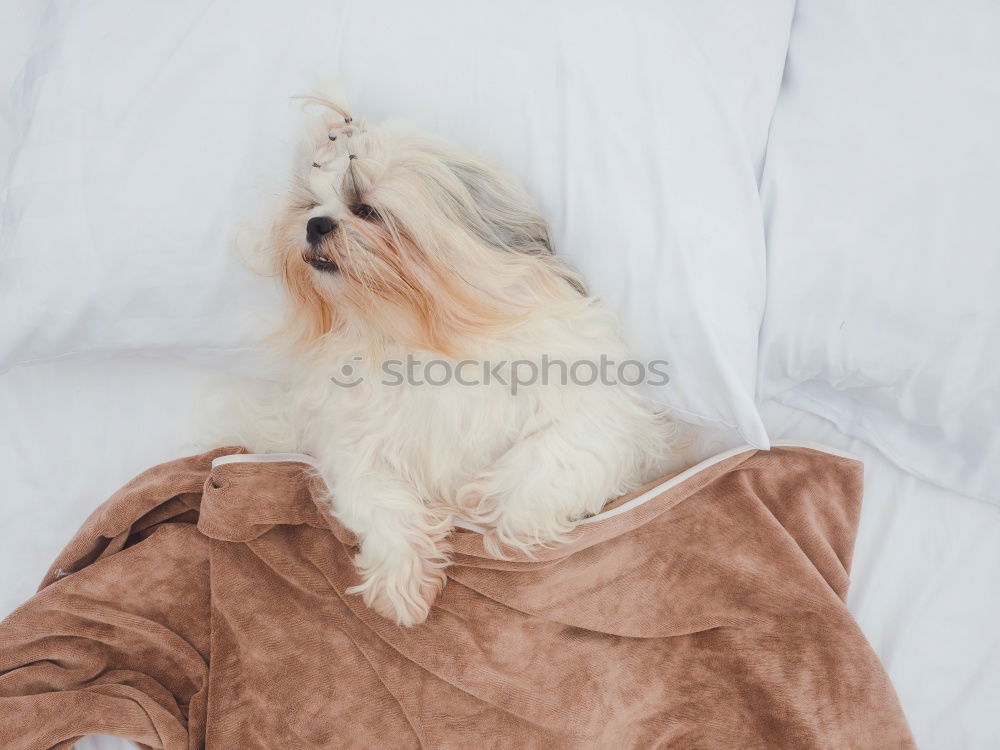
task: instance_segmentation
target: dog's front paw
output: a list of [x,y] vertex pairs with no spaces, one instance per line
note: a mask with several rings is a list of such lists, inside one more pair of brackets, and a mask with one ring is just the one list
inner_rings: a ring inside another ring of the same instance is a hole
[[495,500],[491,495],[492,488],[489,474],[483,474],[461,487],[456,494],[453,506],[456,513],[461,519],[469,522],[487,526],[496,521],[498,510]]
[[439,557],[425,558],[412,549],[389,556],[377,556],[364,549],[355,559],[355,564],[362,578],[362,583],[347,590],[348,594],[360,594],[367,606],[382,616],[402,626],[409,627],[423,622],[427,617],[433,603],[446,581],[444,568],[448,560]]
[[501,506],[494,522],[484,535],[483,540],[485,549],[493,556],[501,559],[509,557],[511,551],[517,551],[532,558],[537,549],[567,542],[575,524],[572,520],[552,515],[541,514],[533,510],[524,511],[513,504]]
[[531,485],[524,489],[515,481],[505,480],[504,476],[485,472],[460,489],[456,496],[455,507],[457,514],[464,519],[487,528],[483,537],[485,549],[494,557],[505,558],[514,550],[530,556],[535,548],[565,541],[574,524],[572,519],[544,502],[545,493],[532,491]]

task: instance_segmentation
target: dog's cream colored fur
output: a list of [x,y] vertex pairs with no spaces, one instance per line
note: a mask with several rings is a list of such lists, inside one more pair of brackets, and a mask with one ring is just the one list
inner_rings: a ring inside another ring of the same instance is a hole
[[[622,385],[532,384],[513,392],[502,384],[466,385],[453,381],[439,386],[385,384],[380,364],[389,359],[511,361],[629,359],[612,315],[584,293],[581,281],[552,254],[546,224],[515,182],[473,156],[439,140],[402,128],[356,121],[337,103],[321,100],[324,115],[272,237],[275,264],[289,292],[293,314],[286,333],[299,344],[289,380],[274,399],[255,413],[251,442],[254,450],[298,450],[313,454],[332,489],[335,514],[361,539],[356,563],[362,582],[355,589],[373,609],[405,626],[423,621],[444,580],[449,559],[448,536],[457,517],[483,525],[494,550],[558,542],[578,518],[598,512],[607,501],[661,475],[670,463],[675,426],[649,408],[635,389]],[[306,242],[307,221],[320,216],[333,218],[337,227],[319,243]],[[333,376],[362,382],[346,388],[330,380]]]

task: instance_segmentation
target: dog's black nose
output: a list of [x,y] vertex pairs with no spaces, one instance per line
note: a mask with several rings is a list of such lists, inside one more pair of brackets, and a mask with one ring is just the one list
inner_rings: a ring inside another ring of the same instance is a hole
[[328,216],[312,217],[307,223],[307,241],[312,244],[316,244],[320,242],[324,236],[332,232],[336,226],[335,222]]

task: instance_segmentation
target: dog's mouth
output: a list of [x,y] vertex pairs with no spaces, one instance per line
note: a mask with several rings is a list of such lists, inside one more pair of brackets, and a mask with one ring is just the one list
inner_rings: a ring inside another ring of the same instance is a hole
[[334,273],[338,271],[338,267],[336,263],[320,255],[314,249],[309,249],[303,253],[303,260],[314,269],[321,272],[330,273]]

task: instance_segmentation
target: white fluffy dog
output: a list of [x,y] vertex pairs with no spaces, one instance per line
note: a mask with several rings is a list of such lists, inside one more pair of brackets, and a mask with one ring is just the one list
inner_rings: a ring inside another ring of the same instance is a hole
[[546,224],[514,181],[476,158],[444,142],[397,127],[356,121],[339,104],[321,99],[323,120],[270,242],[294,311],[288,329],[299,351],[278,400],[258,413],[250,442],[255,450],[296,450],[313,454],[333,493],[333,512],[361,541],[355,564],[363,582],[354,588],[374,610],[404,626],[423,622],[443,583],[449,559],[448,537],[457,519],[480,524],[493,551],[561,541],[579,518],[599,512],[607,501],[662,475],[671,461],[676,425],[649,408],[635,388],[618,382],[587,382],[597,362],[628,361],[614,317],[584,292],[582,282],[553,255]]

